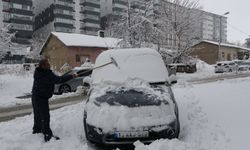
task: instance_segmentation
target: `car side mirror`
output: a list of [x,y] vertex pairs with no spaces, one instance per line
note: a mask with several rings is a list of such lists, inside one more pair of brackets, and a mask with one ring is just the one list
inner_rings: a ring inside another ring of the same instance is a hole
[[90,87],[92,82],[92,81],[91,77],[87,76],[85,78],[84,76],[83,82],[83,86],[88,87]]
[[177,82],[177,78],[175,74],[173,74],[169,76],[168,79],[168,83],[172,85],[172,84],[176,84]]

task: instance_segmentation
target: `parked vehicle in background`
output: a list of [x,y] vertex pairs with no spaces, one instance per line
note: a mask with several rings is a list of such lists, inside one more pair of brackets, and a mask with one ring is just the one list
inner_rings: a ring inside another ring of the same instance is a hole
[[37,66],[38,68],[38,63],[23,63],[22,66],[23,64],[23,69],[26,71],[34,70]]
[[250,61],[248,60],[234,60],[234,61],[238,66],[238,71],[249,71],[250,69]]
[[238,71],[238,64],[232,61],[220,61],[222,62],[217,62],[215,66],[215,73],[220,73],[229,72]]
[[136,48],[134,49],[126,49],[108,50],[101,53],[96,60],[95,67],[104,66],[93,71],[91,86],[84,109],[84,114],[83,121],[86,138],[88,141],[99,144],[110,145],[132,144],[136,141],[139,140],[144,143],[149,143],[162,138],[178,138],[180,130],[178,107],[171,89],[171,85],[172,81],[170,81],[167,69],[160,55],[156,50],[145,48]]
[[[91,68],[88,69],[76,68],[64,74],[65,75],[71,74],[75,73],[80,74],[77,78],[74,78],[66,82],[60,84],[56,84],[55,87],[54,92],[55,94],[59,94],[71,92],[76,91],[78,86],[84,86],[83,83],[83,79],[88,76],[90,76],[92,72]],[[86,86],[85,88],[87,88]]]
[[168,64],[168,67],[171,68],[175,68],[176,72],[185,73],[193,73],[197,71],[196,64],[191,64],[177,63],[171,63],[173,64]]

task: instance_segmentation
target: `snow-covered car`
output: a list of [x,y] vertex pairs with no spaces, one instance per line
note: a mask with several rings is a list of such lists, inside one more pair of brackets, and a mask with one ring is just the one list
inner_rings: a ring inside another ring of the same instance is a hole
[[138,140],[144,143],[149,143],[157,139],[164,138],[178,138],[180,130],[180,126],[178,114],[178,107],[172,91],[167,69],[160,55],[156,50],[145,48],[137,49],[130,49],[108,50],[101,53],[96,60],[95,67],[104,66],[94,70],[91,77],[91,88],[88,94],[88,98],[84,107],[84,115],[83,120],[86,137],[88,141],[99,144],[110,145],[131,144]]
[[215,73],[219,73],[230,72],[236,71],[238,70],[238,66],[235,62],[231,61],[220,61],[222,62],[217,62],[215,66]]
[[77,68],[73,69],[65,73],[64,75],[72,74],[74,73],[81,74],[76,78],[74,78],[66,82],[60,84],[56,84],[54,89],[54,93],[56,94],[60,94],[65,93],[76,91],[78,86],[84,86],[83,83],[84,78],[91,75],[92,71],[91,69],[84,69]]
[[250,69],[250,61],[248,60],[234,60],[234,61],[238,66],[238,71],[249,71]]

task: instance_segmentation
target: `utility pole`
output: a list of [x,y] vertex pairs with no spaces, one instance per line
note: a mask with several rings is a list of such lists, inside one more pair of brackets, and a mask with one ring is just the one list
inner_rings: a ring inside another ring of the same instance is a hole
[[[220,52],[222,40],[222,17],[227,15],[231,12],[227,12],[225,13],[224,14],[220,16],[220,21],[219,34],[219,40],[218,51],[218,55]],[[219,54],[218,56],[220,56]]]

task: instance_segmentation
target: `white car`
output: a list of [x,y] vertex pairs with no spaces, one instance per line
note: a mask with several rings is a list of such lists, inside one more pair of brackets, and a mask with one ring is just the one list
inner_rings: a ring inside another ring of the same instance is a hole
[[232,61],[220,61],[222,62],[217,62],[217,64],[215,66],[215,73],[220,73],[229,72],[238,71],[238,64]]
[[234,60],[235,63],[238,64],[238,71],[249,71],[250,69],[250,61],[248,60]]
[[94,143],[108,145],[132,144],[136,141],[139,140],[144,143],[149,143],[162,138],[178,138],[180,130],[180,126],[178,114],[178,108],[172,91],[167,69],[160,54],[156,50],[145,48],[137,48],[133,49],[121,49],[104,51],[97,57],[94,70],[91,77],[92,81],[91,86],[85,106],[83,119],[85,132],[87,140]]

